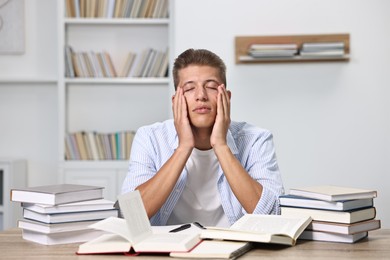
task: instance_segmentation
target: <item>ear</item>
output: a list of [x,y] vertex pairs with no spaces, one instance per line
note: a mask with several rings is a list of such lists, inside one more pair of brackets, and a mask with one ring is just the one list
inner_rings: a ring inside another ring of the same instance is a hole
[[229,90],[225,91],[227,92],[229,99],[230,101],[231,99],[231,91]]

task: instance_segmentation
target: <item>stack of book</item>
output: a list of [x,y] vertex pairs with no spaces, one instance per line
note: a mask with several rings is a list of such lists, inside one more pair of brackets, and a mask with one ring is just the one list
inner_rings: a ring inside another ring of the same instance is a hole
[[22,229],[22,235],[24,239],[38,243],[48,245],[84,242],[102,234],[102,232],[92,229],[89,226],[103,219],[118,215],[118,210],[114,208],[114,202],[103,199],[103,187],[69,184],[63,184],[61,185],[50,185],[11,190],[11,200],[15,202],[20,202],[23,209],[23,218],[18,221],[18,227]]
[[313,58],[334,58],[341,57],[345,56],[345,46],[344,42],[320,42],[316,43],[303,43],[301,48],[300,51],[300,56],[302,57]]
[[280,196],[281,214],[285,216],[309,215],[314,220],[304,231],[299,238],[300,239],[336,242],[353,243],[368,236],[368,231],[379,229],[381,224],[380,220],[376,219],[376,210],[373,199],[377,196],[377,191],[354,188],[324,185],[325,186],[316,186],[301,188],[291,189],[289,194]]
[[293,57],[297,54],[298,50],[298,45],[293,43],[289,44],[254,44],[250,45],[248,52],[249,57],[253,58],[254,59],[269,59],[276,58],[274,59],[281,58],[289,58]]

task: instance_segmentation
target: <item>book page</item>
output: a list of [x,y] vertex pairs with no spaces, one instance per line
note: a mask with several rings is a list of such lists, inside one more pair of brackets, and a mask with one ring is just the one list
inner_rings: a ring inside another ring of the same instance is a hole
[[133,245],[144,239],[152,234],[152,231],[150,223],[140,195],[139,191],[135,191],[124,194],[118,196],[118,200],[120,205],[120,208],[123,214],[126,221],[128,230],[131,237],[131,241]]
[[265,215],[247,214],[232,225],[230,229],[243,231],[256,233],[271,234],[278,234],[287,235],[293,238],[296,232],[303,223],[301,219],[297,218],[293,218],[277,215]]
[[95,229],[101,230],[115,234],[116,234],[124,238],[128,241],[131,241],[131,237],[128,230],[127,225],[125,220],[120,218],[114,217],[110,217],[103,220],[88,226]]

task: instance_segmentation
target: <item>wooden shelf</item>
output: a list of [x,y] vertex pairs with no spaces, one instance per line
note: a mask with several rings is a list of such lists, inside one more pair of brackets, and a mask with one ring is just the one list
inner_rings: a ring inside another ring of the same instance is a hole
[[[348,61],[350,52],[350,38],[349,34],[319,34],[317,35],[295,35],[273,36],[237,36],[235,39],[235,56],[236,64],[266,63],[293,62],[315,62],[338,61]],[[344,47],[345,55],[341,57],[304,57],[297,55],[286,58],[253,58],[248,55],[249,46],[253,44],[297,44],[300,50],[304,42],[309,43],[344,42],[345,48]]]

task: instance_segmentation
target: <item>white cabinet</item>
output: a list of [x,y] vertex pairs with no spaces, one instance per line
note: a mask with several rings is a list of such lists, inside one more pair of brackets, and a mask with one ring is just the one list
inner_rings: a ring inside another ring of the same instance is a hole
[[66,77],[65,52],[65,46],[71,46],[74,52],[107,52],[110,56],[114,66],[117,72],[121,71],[129,51],[137,54],[133,67],[137,65],[138,60],[145,49],[150,48],[161,51],[169,50],[170,18],[65,18],[66,1],[62,0],[59,4],[58,37],[59,41],[58,52],[59,68],[58,91],[59,115],[59,155],[60,183],[74,183],[105,186],[105,198],[114,200],[119,192],[128,167],[128,158],[120,160],[68,160],[65,155],[65,138],[69,133],[82,132],[113,133],[121,131],[136,131],[140,126],[168,119],[171,113],[170,84],[168,77],[133,77],[133,75],[125,77]]
[[27,164],[25,160],[13,159],[0,159],[0,197],[0,230],[4,230],[9,228],[16,227],[17,223],[17,220],[21,218],[22,214],[22,210],[20,204],[10,201],[10,190],[14,188],[21,188],[27,186]]

